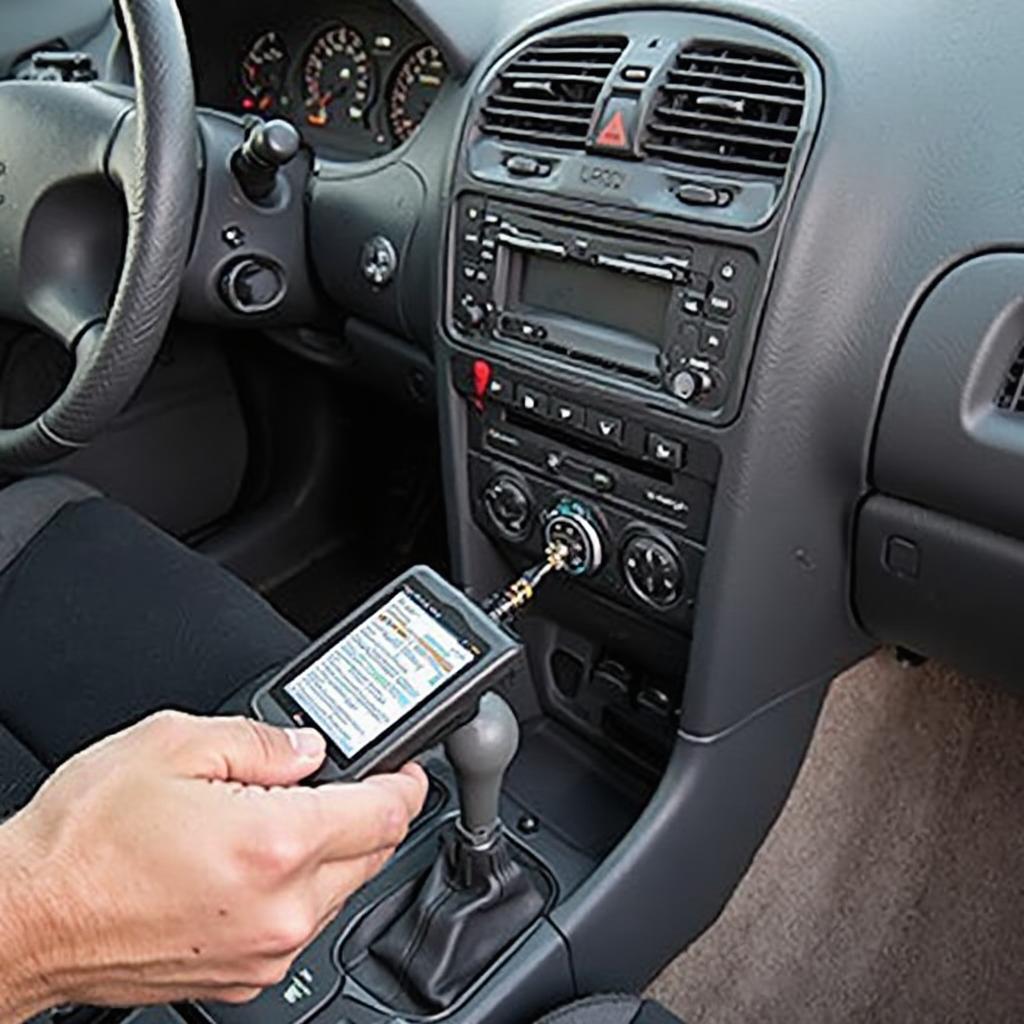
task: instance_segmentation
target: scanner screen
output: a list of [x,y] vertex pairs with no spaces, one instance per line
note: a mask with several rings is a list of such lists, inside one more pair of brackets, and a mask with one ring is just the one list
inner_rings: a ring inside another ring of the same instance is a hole
[[376,740],[408,716],[480,656],[480,650],[450,630],[421,594],[405,587],[284,687],[285,691],[348,759],[356,758]]

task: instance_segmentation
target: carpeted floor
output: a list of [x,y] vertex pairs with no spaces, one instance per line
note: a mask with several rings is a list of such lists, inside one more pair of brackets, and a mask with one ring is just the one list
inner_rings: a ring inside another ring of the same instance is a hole
[[934,665],[907,672],[882,653],[846,674],[833,686],[802,774],[785,810],[719,921],[657,979],[650,991],[690,1024],[919,1024],[995,1024],[1024,1021],[1024,701]]

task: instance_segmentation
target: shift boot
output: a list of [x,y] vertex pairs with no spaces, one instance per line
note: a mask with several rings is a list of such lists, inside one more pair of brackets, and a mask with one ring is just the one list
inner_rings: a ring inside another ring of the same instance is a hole
[[494,961],[513,940],[522,934],[542,913],[548,898],[547,885],[513,856],[512,846],[502,831],[486,848],[477,848],[457,829],[445,839],[445,847],[406,910],[370,946],[371,955],[386,967],[403,992],[432,1013],[447,1009]]

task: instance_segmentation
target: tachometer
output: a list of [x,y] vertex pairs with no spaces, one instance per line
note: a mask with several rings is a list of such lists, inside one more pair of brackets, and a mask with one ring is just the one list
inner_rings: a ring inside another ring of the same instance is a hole
[[288,62],[288,53],[284,41],[277,32],[271,31],[259,36],[249,48],[242,62],[241,75],[243,93],[241,103],[243,110],[269,114],[282,105]]
[[303,70],[303,82],[306,122],[313,127],[327,126],[338,113],[352,121],[363,122],[373,94],[374,82],[373,67],[364,42],[359,33],[345,25],[339,25],[320,36],[313,44],[306,58]]
[[409,54],[396,72],[391,88],[388,103],[388,117],[392,132],[399,142],[404,142],[415,132],[432,105],[447,75],[447,69],[441,53],[435,46],[428,44],[416,49]]

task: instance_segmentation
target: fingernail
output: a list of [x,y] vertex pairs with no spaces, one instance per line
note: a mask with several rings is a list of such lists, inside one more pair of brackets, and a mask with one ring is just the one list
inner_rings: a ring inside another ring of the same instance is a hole
[[297,754],[304,758],[321,757],[325,750],[325,741],[319,733],[311,729],[288,729],[286,732],[290,743]]

